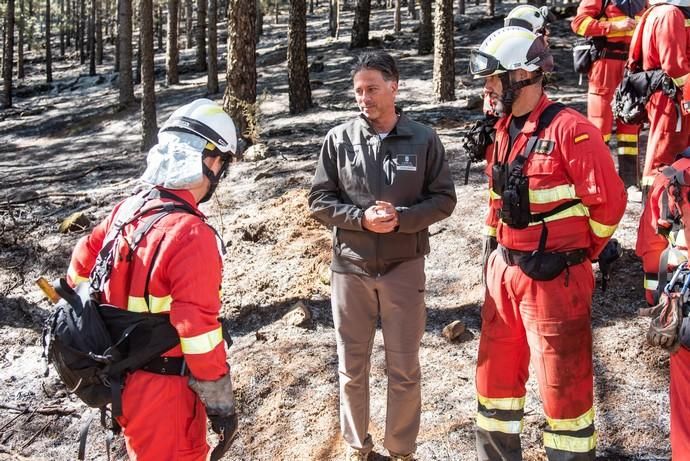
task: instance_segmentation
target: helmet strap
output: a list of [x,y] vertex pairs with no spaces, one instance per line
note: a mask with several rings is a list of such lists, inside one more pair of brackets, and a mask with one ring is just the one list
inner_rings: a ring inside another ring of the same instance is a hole
[[[200,199],[199,203],[204,203],[211,199],[216,189],[230,162],[230,158],[225,156],[220,156],[223,161],[221,168],[217,174],[215,173],[202,161],[202,171],[204,175],[208,178],[210,183],[208,192]],[[212,156],[208,155],[204,155],[204,159]]]
[[501,81],[503,88],[503,93],[501,97],[501,101],[504,107],[505,115],[509,115],[512,111],[512,106],[517,96],[518,90],[539,82],[544,76],[540,73],[536,73],[533,77],[515,82],[511,81],[510,76],[510,72],[505,72],[500,75]]

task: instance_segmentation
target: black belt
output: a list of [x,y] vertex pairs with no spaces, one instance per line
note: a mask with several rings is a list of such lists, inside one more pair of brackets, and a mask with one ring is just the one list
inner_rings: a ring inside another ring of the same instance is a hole
[[601,54],[600,57],[602,59],[607,59],[627,61],[628,57],[628,53],[613,51],[608,49],[604,49]]
[[162,375],[176,375],[181,376],[188,375],[189,371],[183,357],[159,357],[152,360],[142,367],[141,370]]
[[[533,254],[534,252],[521,251],[509,249],[499,244],[497,249],[502,256],[505,262],[510,266],[518,265],[522,259]],[[567,266],[573,266],[584,262],[587,258],[587,251],[584,249],[577,249],[571,251],[557,253],[566,259]]]

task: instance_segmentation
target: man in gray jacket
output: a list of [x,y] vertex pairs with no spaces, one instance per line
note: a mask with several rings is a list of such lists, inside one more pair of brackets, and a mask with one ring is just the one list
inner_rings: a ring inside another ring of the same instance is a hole
[[455,191],[441,141],[432,129],[409,119],[395,107],[399,75],[394,59],[386,52],[376,51],[362,54],[352,71],[356,101],[362,113],[357,118],[330,130],[324,141],[309,197],[310,210],[319,221],[333,228],[332,305],[339,362],[341,431],[349,447],[348,460],[366,460],[374,445],[369,432],[369,380],[370,358],[377,321],[380,316],[385,347],[388,382],[388,400],[384,445],[393,460],[412,460],[420,422],[421,402],[421,375],[418,352],[426,321],[424,257],[429,251],[428,226],[449,216],[456,203]]

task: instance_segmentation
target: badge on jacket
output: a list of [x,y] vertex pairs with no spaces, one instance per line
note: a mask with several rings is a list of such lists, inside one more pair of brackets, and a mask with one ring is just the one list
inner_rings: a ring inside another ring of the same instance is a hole
[[538,139],[533,152],[539,154],[545,155],[549,155],[553,150],[555,145],[554,141],[546,139]]
[[396,154],[395,159],[395,163],[397,167],[397,170],[402,171],[417,171],[417,155],[407,154]]

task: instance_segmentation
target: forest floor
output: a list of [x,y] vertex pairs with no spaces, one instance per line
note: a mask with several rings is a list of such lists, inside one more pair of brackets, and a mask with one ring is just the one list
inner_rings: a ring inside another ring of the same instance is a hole
[[[312,75],[314,109],[293,117],[287,112],[286,15],[276,24],[266,24],[258,49],[261,138],[271,155],[263,160],[235,164],[206,211],[228,244],[222,313],[230,322],[234,339],[230,357],[241,421],[240,435],[225,460],[340,460],[346,448],[339,435],[337,365],[328,283],[330,232],[309,218],[306,196],[323,136],[332,127],[357,115],[348,70],[357,52],[348,49],[352,11],[343,11],[343,33],[338,40],[327,38],[325,8],[308,17],[309,62],[321,56],[326,69]],[[144,168],[145,154],[139,152],[139,110],[116,111],[118,93],[111,61],[98,68],[99,77],[85,77],[86,67],[56,59],[52,86],[44,85],[41,60],[35,59],[15,101],[16,109],[0,111],[0,436],[0,459],[75,460],[80,425],[91,413],[61,385],[53,371],[44,378],[45,365],[41,357],[41,329],[51,307],[33,283],[39,275],[52,279],[65,274],[73,244],[87,231],[59,234],[57,224],[74,212],[84,212],[92,224],[102,219],[114,203],[128,195]],[[432,252],[427,259],[427,327],[422,342],[423,397],[422,422],[417,451],[420,460],[475,460],[473,428],[476,408],[474,381],[482,296],[479,264],[486,198],[483,165],[473,165],[468,186],[462,183],[466,158],[460,144],[461,132],[480,116],[476,101],[481,83],[467,76],[468,50],[501,24],[501,19],[481,21],[485,7],[471,6],[467,15],[456,17],[457,101],[439,104],[432,101],[432,56],[417,56],[415,21],[403,15],[403,32],[392,35],[392,10],[372,10],[371,36],[398,59],[402,78],[398,104],[414,118],[437,129],[446,147],[459,201],[453,216],[431,227]],[[644,344],[645,321],[635,315],[643,303],[642,268],[633,250],[641,204],[631,202],[616,235],[625,249],[606,294],[596,289],[593,305],[596,422],[599,435],[597,453],[600,460],[669,460],[668,356]],[[585,111],[586,86],[578,86],[569,60],[573,38],[567,18],[553,24],[551,42],[559,68],[557,86],[549,95]],[[386,379],[381,335],[377,332],[371,370],[371,429],[379,459],[387,459],[381,443],[384,431]],[[162,123],[174,108],[205,94],[205,74],[184,72],[181,84],[165,88],[161,71],[157,83],[158,123]],[[544,460],[540,434],[545,422],[533,375],[529,382],[523,443],[526,460]],[[104,432],[93,425],[86,459],[105,460]],[[306,327],[295,327],[283,318],[300,301],[314,315]],[[459,342],[448,342],[440,334],[444,326],[460,319],[469,329]],[[121,437],[114,448],[115,459],[124,459]],[[193,49],[181,52],[183,63],[193,60]],[[163,53],[157,53],[157,67],[164,67]],[[515,5],[503,2],[499,14]]]

